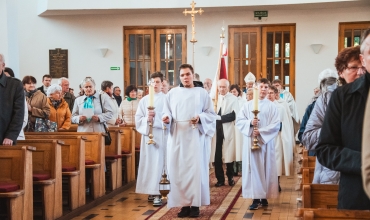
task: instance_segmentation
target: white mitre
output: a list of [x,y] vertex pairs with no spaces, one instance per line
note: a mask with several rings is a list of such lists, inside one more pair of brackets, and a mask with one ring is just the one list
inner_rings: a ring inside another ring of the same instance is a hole
[[318,79],[319,85],[324,78],[333,77],[337,79],[338,79],[338,73],[335,71],[329,68],[328,68],[324,70],[319,74]]
[[244,81],[247,83],[251,82],[255,83],[256,78],[253,73],[250,72],[245,76]]

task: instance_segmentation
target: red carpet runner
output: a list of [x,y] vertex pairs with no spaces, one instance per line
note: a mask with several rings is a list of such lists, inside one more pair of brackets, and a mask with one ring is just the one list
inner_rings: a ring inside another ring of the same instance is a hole
[[[197,219],[225,219],[227,215],[231,210],[232,207],[240,196],[241,192],[241,176],[233,177],[236,183],[234,187],[226,186],[219,187],[215,187],[217,180],[215,176],[214,172],[210,174],[210,179],[211,193],[210,197],[211,203],[209,206],[202,206],[200,211],[200,215]],[[177,219],[177,214],[181,208],[177,208],[167,209],[165,204],[155,212],[146,218],[147,219],[153,220],[157,219],[164,220]]]

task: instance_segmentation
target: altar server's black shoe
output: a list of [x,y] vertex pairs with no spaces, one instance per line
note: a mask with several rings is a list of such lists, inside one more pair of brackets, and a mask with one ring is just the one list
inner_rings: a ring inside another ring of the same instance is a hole
[[189,217],[194,218],[199,217],[200,213],[199,207],[196,207],[192,206],[190,210],[190,214]]
[[190,206],[185,206],[187,207],[183,207],[182,206],[181,211],[176,215],[180,218],[188,217],[190,214]]

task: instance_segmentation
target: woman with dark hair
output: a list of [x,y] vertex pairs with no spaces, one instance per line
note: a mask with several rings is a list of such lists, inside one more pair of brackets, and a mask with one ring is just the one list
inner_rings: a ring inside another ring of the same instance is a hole
[[36,118],[48,118],[50,114],[50,107],[48,103],[47,98],[41,91],[37,90],[35,86],[37,81],[36,80],[33,76],[25,76],[22,81],[26,98],[28,113],[28,123],[25,129],[25,131],[29,131],[30,132],[34,131],[35,127]]
[[137,98],[137,88],[133,85],[129,85],[125,90],[125,100],[123,100],[120,106],[119,113],[119,118],[122,118],[122,124],[119,125],[121,126],[134,126],[135,124],[135,114],[138,107],[139,100]]
[[15,75],[12,69],[8,67],[5,67],[4,70],[5,75],[9,77],[15,77]]

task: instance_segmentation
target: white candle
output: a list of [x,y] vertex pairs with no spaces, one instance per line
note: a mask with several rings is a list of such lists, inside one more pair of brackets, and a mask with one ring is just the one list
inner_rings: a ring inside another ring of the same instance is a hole
[[259,95],[258,93],[258,89],[259,88],[255,87],[253,89],[253,97],[254,109],[252,110],[257,110],[258,112],[258,99]]
[[154,107],[154,88],[153,86],[149,86],[149,107]]

